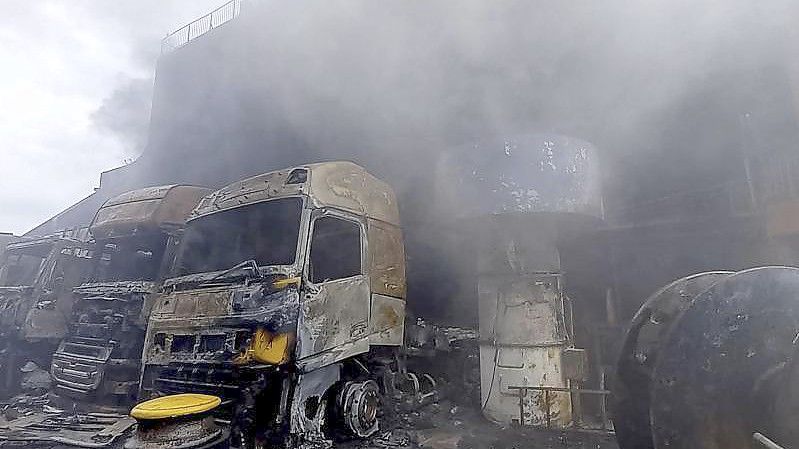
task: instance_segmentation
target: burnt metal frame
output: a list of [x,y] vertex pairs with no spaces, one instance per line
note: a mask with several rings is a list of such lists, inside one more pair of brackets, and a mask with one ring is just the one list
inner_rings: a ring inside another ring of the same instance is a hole
[[508,386],[507,390],[516,390],[519,403],[519,425],[524,426],[525,399],[527,396],[528,391],[534,391],[543,392],[544,396],[546,428],[550,430],[551,426],[550,397],[551,393],[568,393],[577,399],[577,403],[582,395],[597,395],[602,397],[601,410],[602,428],[591,428],[583,427],[582,412],[581,407],[574,407],[577,411],[577,419],[573,420],[576,429],[582,430],[599,431],[612,433],[613,429],[608,418],[606,402],[608,397],[612,392],[608,390],[584,389],[569,387],[531,386]]
[[315,223],[319,218],[330,217],[358,225],[359,230],[360,273],[349,277],[364,276],[370,282],[368,259],[368,235],[366,227],[366,217],[362,216],[333,207],[326,206],[320,207],[315,207],[311,205],[308,219],[304,250],[304,256],[301,267],[301,274],[305,281],[310,285],[319,286],[331,280],[316,283],[312,282],[309,270],[311,251],[311,244],[315,231]]

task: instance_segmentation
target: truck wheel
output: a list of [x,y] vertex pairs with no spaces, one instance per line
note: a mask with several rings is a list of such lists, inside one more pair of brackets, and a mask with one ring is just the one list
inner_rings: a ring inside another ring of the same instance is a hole
[[358,382],[347,382],[342,389],[339,399],[341,413],[348,432],[357,437],[362,438],[366,438],[374,434],[379,429],[379,420],[381,404],[379,390],[376,382],[372,380]]

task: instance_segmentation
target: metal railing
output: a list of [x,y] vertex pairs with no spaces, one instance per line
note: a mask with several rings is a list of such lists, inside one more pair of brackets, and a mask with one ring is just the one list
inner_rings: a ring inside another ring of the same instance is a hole
[[[573,399],[572,421],[574,429],[607,432],[613,432],[613,427],[607,415],[606,399],[612,393],[608,390],[601,390],[559,387],[539,386],[507,386],[508,390],[516,390],[519,403],[519,425],[529,425],[525,423],[526,403],[526,398],[529,391],[539,392],[543,394],[544,416],[547,430],[552,427],[552,414],[550,408],[550,399],[553,394],[570,394]],[[589,395],[600,396],[601,400],[600,409],[601,426],[597,427],[588,426],[582,414],[582,403],[581,399],[582,395]]]
[[214,29],[230,21],[239,16],[241,9],[242,0],[231,0],[207,14],[189,23],[169,34],[162,40],[161,49],[162,54],[173,51],[183,46]]

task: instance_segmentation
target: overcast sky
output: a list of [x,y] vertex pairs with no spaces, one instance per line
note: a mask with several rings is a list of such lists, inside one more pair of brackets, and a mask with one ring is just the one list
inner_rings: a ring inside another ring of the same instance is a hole
[[[152,81],[161,38],[167,33],[221,5],[226,0],[48,0],[22,1],[2,0],[0,23],[0,105],[0,231],[21,234],[91,193],[98,184],[100,172],[116,167],[137,156],[145,143]],[[127,108],[112,107],[123,102]]]

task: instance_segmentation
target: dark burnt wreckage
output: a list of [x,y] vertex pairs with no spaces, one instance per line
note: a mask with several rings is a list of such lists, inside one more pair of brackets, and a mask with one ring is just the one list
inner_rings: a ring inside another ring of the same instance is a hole
[[352,162],[327,162],[272,172],[236,182],[204,198],[188,222],[175,263],[175,277],[168,279],[152,310],[144,348],[143,398],[170,395],[140,404],[131,414],[139,420],[138,432],[129,445],[133,447],[180,443],[181,447],[201,447],[225,441],[234,446],[249,447],[266,445],[327,444],[342,433],[365,438],[377,432],[381,395],[391,388],[401,366],[405,313],[405,260],[397,205],[392,188]]
[[44,374],[59,342],[66,334],[73,302],[72,289],[86,280],[89,274],[93,244],[70,237],[52,236],[18,241],[7,246],[0,274],[0,367],[3,395],[7,397],[19,393],[21,389],[46,389],[50,381]]
[[[135,190],[108,200],[97,212],[89,228],[93,239],[89,244],[63,239],[49,239],[55,245],[50,254],[75,257],[81,256],[80,262],[70,259],[60,260],[66,272],[79,272],[81,277],[62,289],[63,312],[60,327],[50,327],[51,334],[61,330],[57,340],[53,336],[46,351],[26,354],[28,358],[38,354],[42,360],[37,362],[37,380],[45,379],[36,391],[28,390],[4,403],[0,420],[0,445],[36,444],[44,447],[55,444],[83,447],[105,447],[114,444],[135,421],[126,415],[137,396],[142,348],[153,293],[157,291],[165,266],[169,268],[187,216],[209,189],[191,186],[169,185]],[[24,279],[41,262],[11,245],[4,271],[8,279]],[[84,248],[77,253],[73,247]],[[31,242],[20,248],[31,247]]]
[[210,189],[181,185],[167,185],[141,189],[125,193],[109,200],[99,209],[89,229],[96,243],[96,256],[92,261],[92,275],[89,281],[73,289],[76,299],[67,337],[60,344],[53,358],[51,372],[57,393],[83,402],[110,407],[120,407],[126,410],[137,396],[142,347],[153,294],[157,291],[162,275],[171,264],[180,233],[190,212]]
[[[329,446],[336,438],[371,437],[381,428],[380,416],[391,416],[395,404],[422,404],[436,398],[436,381],[429,375],[410,372],[406,366],[428,367],[440,348],[450,351],[455,340],[473,340],[469,346],[476,351],[476,334],[473,330],[430,325],[420,316],[406,322],[406,261],[397,203],[392,188],[352,162],[327,162],[268,173],[237,182],[203,198],[180,233],[180,220],[165,217],[186,216],[193,201],[174,201],[178,187],[148,188],[110,200],[98,212],[91,226],[95,247],[88,281],[75,289],[76,303],[68,333],[52,362],[55,401],[37,399],[21,410],[24,418],[0,423],[0,441],[54,443],[85,447],[116,447],[128,439],[127,448],[172,446],[205,447],[221,444],[239,447],[274,446]],[[131,413],[139,425],[125,411],[138,385],[142,401]],[[156,295],[160,270],[171,264],[171,272]]]
[[[230,425],[212,429],[192,422],[181,425],[150,419],[145,401],[132,414],[140,420],[134,447],[181,438],[185,444],[200,444],[202,437],[191,443],[190,430],[246,448],[256,444],[329,443],[331,427],[359,437],[369,436],[378,429],[379,394],[386,389],[384,380],[397,372],[405,319],[405,261],[396,200],[391,187],[351,162],[327,162],[272,172],[231,184],[202,200],[189,221],[175,263],[175,277],[167,280],[152,312],[145,342],[143,384],[144,397],[178,393],[203,393],[221,396],[221,405],[213,412]],[[186,396],[169,396],[157,400],[180,400]]]

